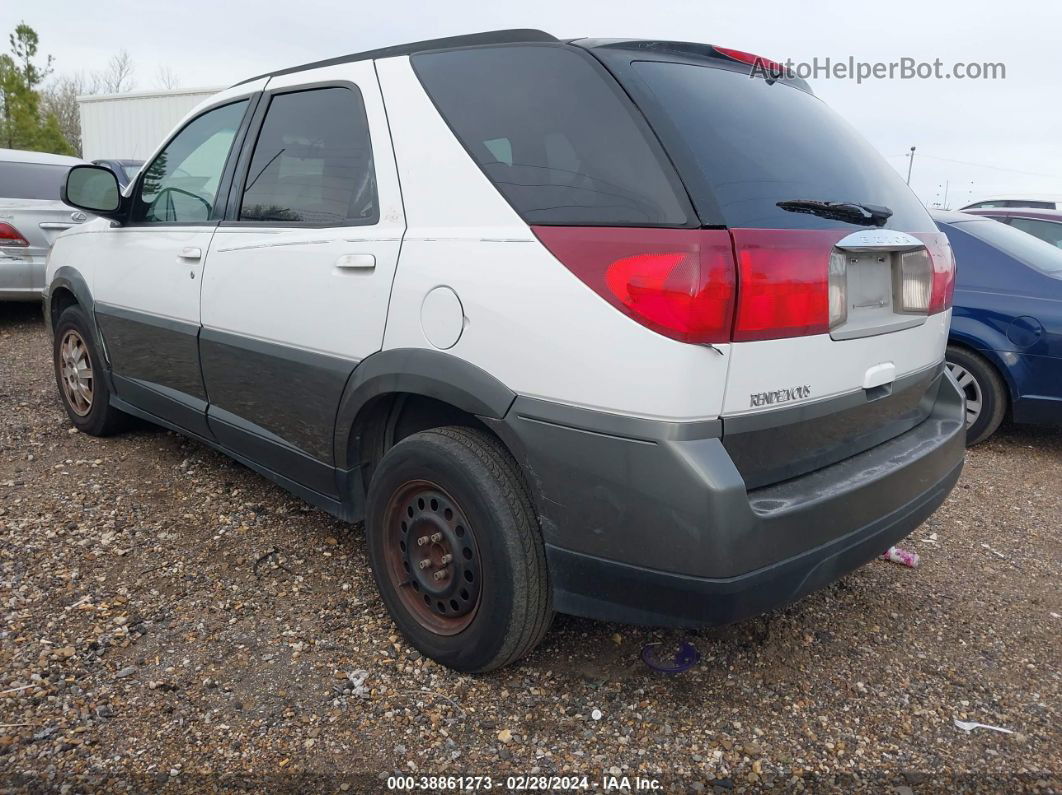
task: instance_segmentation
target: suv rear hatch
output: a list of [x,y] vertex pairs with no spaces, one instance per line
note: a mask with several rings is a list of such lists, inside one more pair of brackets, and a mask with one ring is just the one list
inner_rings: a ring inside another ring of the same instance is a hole
[[726,395],[723,407],[724,442],[750,488],[796,476],[858,453],[914,427],[929,414],[939,382],[954,272],[950,248],[921,203],[877,152],[799,80],[785,76],[775,64],[747,54],[703,45],[660,42],[585,42],[589,50],[613,73],[644,113],[680,174],[703,226],[729,229],[737,270],[737,293]]

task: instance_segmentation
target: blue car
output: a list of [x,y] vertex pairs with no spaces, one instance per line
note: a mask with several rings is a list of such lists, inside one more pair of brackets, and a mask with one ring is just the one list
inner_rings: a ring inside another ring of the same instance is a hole
[[1062,424],[1062,250],[1015,228],[985,217],[953,212],[935,212],[934,220],[950,241],[957,263],[953,314],[946,357],[947,365],[965,393],[967,402],[967,443],[972,446],[989,437],[1007,415],[1016,423]]

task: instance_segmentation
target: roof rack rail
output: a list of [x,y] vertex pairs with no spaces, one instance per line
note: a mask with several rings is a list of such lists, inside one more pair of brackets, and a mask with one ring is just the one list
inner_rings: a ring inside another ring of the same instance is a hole
[[391,46],[318,61],[261,74],[238,82],[234,86],[241,85],[259,79],[284,75],[311,69],[365,60],[410,55],[419,52],[496,44],[547,42],[558,42],[555,37],[543,31],[534,29],[504,29],[457,36],[447,37]]

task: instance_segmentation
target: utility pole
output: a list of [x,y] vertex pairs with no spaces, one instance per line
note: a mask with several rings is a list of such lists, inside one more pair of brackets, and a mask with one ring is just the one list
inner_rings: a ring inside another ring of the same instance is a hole
[[950,180],[946,180],[944,188],[943,209],[947,210],[949,209],[947,200],[948,196],[948,192],[950,184]]
[[907,176],[907,180],[906,181],[909,186],[910,183],[911,175],[913,167],[913,163],[915,152],[916,147],[912,145],[910,149],[909,160],[909,164]]

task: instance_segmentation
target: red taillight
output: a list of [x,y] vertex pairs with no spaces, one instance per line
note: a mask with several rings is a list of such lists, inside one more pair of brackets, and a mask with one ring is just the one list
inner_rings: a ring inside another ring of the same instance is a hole
[[845,233],[837,230],[802,230],[732,229],[732,233],[739,272],[738,302],[733,333],[733,341],[750,341],[826,333],[830,328],[829,260],[831,249]]
[[671,338],[690,343],[729,342],[733,318],[735,287],[735,271],[729,235],[726,231],[669,229],[535,226],[533,231],[554,256],[586,284],[616,307],[640,323]]
[[[699,343],[759,341],[829,333],[849,320],[847,259],[835,245],[849,233],[841,229],[747,229],[713,230],[535,226],[533,231],[557,259],[607,301],[646,327],[683,342]],[[892,266],[895,312],[926,314],[950,308],[954,282],[954,262],[946,236],[928,233],[917,235],[927,248],[901,254]]]
[[929,305],[929,314],[945,311],[951,309],[955,284],[955,261],[953,252],[945,236],[941,233],[938,245],[934,246],[927,245],[931,256],[933,267],[932,289]]
[[730,59],[752,66],[761,68],[771,73],[781,75],[784,71],[784,67],[778,62],[748,52],[716,46],[712,48],[720,54]]
[[29,243],[16,228],[7,223],[0,222],[0,246],[11,247],[28,247]]

